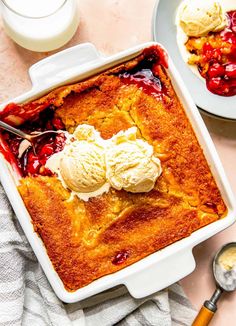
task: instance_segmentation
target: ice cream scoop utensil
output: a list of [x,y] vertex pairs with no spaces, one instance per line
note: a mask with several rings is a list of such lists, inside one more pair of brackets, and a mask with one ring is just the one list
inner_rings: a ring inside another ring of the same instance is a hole
[[28,134],[18,129],[17,129],[2,121],[0,121],[0,128],[1,128],[18,136],[29,141],[32,145],[33,146],[40,142],[40,140],[46,136],[50,136],[52,134],[58,133],[57,131],[49,130],[43,132],[39,132],[32,134]]
[[207,326],[210,322],[214,315],[217,309],[217,303],[221,295],[224,291],[230,292],[236,290],[236,269],[230,269],[228,270],[223,268],[219,262],[219,260],[223,253],[225,253],[228,249],[232,248],[236,249],[236,242],[232,242],[223,246],[216,254],[213,260],[213,273],[216,283],[217,287],[214,293],[210,299],[205,301],[200,311],[194,321],[192,326]]

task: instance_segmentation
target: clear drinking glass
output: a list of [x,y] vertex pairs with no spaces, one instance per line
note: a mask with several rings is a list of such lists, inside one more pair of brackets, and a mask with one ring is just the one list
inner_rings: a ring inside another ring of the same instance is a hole
[[7,34],[17,43],[23,47],[33,51],[43,52],[46,51],[50,51],[60,47],[70,40],[76,31],[79,23],[79,16],[77,8],[77,0],[22,0],[18,1],[14,0],[2,0],[2,14],[4,26]]

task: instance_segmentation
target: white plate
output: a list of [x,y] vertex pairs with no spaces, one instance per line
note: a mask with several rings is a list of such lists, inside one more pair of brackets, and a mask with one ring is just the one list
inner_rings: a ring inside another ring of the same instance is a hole
[[204,82],[193,73],[183,60],[178,47],[176,37],[175,17],[177,8],[181,2],[181,0],[161,0],[156,3],[153,16],[153,36],[154,40],[162,44],[166,48],[186,85],[198,107],[205,111],[218,117],[236,120],[236,96],[226,97],[216,95],[208,91]]

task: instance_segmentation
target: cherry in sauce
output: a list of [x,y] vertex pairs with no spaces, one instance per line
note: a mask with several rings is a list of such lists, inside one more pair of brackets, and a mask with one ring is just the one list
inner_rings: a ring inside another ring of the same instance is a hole
[[160,99],[167,91],[165,87],[161,82],[158,76],[158,70],[159,66],[164,66],[162,67],[168,68],[168,58],[167,54],[163,48],[158,45],[154,45],[147,48],[143,50],[144,60],[141,61],[136,68],[124,72],[119,74],[119,77],[124,84],[128,85],[135,84],[139,88],[143,90],[147,94],[153,96]]
[[115,265],[119,265],[125,262],[129,256],[129,252],[125,250],[118,252],[114,258],[113,257],[112,263]]
[[36,148],[35,153],[31,147],[23,154],[20,160],[21,165],[23,173],[23,175],[52,175],[51,171],[45,167],[47,160],[55,153],[61,151],[64,147],[65,141],[65,137],[64,133],[60,133],[55,136],[51,136],[40,141],[39,145]]
[[[22,141],[22,139],[14,135],[4,131],[3,136],[2,136],[4,140],[8,145],[11,152],[14,156],[19,170],[23,176],[32,175],[34,176],[39,175],[52,175],[51,171],[45,167],[45,165],[50,156],[62,150],[64,147],[66,139],[64,133],[60,133],[43,138],[37,145],[35,151],[30,146],[19,158],[19,147]],[[28,123],[20,129],[28,133],[36,131],[57,130],[64,130],[65,128],[63,122],[58,118],[54,117],[54,112],[51,110],[44,110],[39,117],[38,121]]]
[[160,98],[165,92],[164,86],[162,84],[159,78],[155,76],[154,75],[151,69],[141,69],[141,70],[134,72],[125,72],[119,75],[119,76],[123,83],[127,85],[134,84],[136,85],[146,93],[155,97]]
[[209,43],[204,44],[203,49],[203,54],[205,62],[209,62],[209,67],[207,72],[202,72],[200,68],[201,75],[206,79],[206,84],[208,89],[213,93],[223,96],[231,96],[236,95],[236,11],[231,11],[227,13],[229,24],[220,34],[222,41],[226,42],[230,45],[228,54],[224,54],[220,48],[215,48]]

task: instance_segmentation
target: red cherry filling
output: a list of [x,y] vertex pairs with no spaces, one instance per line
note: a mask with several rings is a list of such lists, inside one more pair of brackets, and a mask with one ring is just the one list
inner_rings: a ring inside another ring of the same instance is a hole
[[45,167],[45,165],[48,159],[55,153],[61,151],[64,147],[66,139],[64,133],[63,133],[58,134],[58,135],[43,139],[36,148],[36,154],[34,154],[33,149],[29,148],[23,155],[22,159],[21,159],[24,175],[38,175],[36,174],[45,175],[52,175],[51,171]]
[[33,152],[30,151],[27,156],[27,163],[26,168],[27,168],[25,172],[27,172],[29,174],[34,175],[39,173],[39,169],[41,166],[41,164],[37,155],[34,155]]
[[123,263],[129,256],[129,252],[125,250],[122,251],[116,254],[117,255],[113,258],[112,263],[115,265],[119,265]]
[[199,68],[200,73],[206,80],[206,84],[208,89],[213,93],[223,96],[231,96],[236,95],[236,11],[227,12],[229,24],[220,34],[221,39],[229,44],[229,51],[226,55],[225,49],[215,48],[210,44],[208,42],[204,44],[203,49],[203,58],[204,62],[208,63],[208,68],[207,70]]
[[212,210],[213,212],[217,213],[218,209],[217,211],[217,205],[214,203],[208,202],[207,201],[204,205],[208,208]]
[[[6,132],[4,132],[3,135],[4,140],[8,143],[10,150],[15,157],[19,168],[23,175],[23,176],[32,175],[52,175],[51,171],[45,167],[45,165],[50,156],[51,156],[55,153],[60,152],[64,147],[66,139],[65,135],[63,132],[43,138],[37,145],[34,152],[32,147],[30,147],[24,152],[19,159],[19,147],[22,141],[22,139],[16,136]],[[65,129],[64,125],[60,119],[54,116],[54,112],[50,109],[46,109],[39,117],[38,121],[31,123],[27,123],[27,127],[23,125],[21,129],[28,133],[35,131],[57,130],[61,130]]]
[[60,118],[53,117],[52,122],[53,127],[57,130],[63,130],[65,127],[63,123]]
[[154,75],[151,69],[141,69],[140,71],[128,72],[119,75],[119,76],[123,83],[127,85],[134,84],[136,85],[149,95],[151,95],[155,97],[159,97],[163,95],[166,91],[159,78],[155,76]]
[[236,78],[236,63],[232,63],[225,66],[225,75],[229,78]]
[[218,63],[214,63],[209,69],[208,72],[208,76],[211,78],[219,77],[224,76],[225,72],[225,70],[223,66]]
[[236,11],[230,11],[228,14],[228,15],[230,18],[230,27],[235,34],[236,32]]

